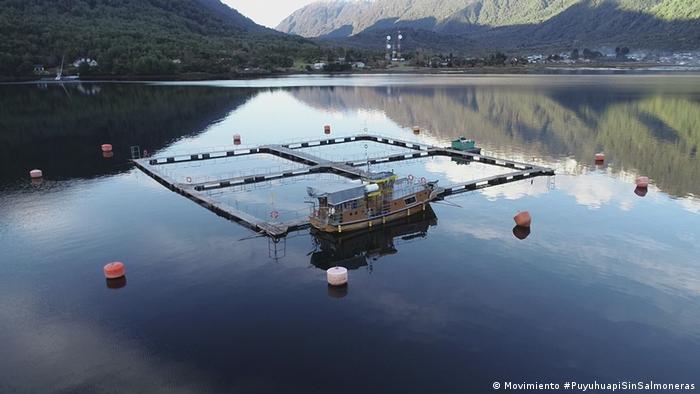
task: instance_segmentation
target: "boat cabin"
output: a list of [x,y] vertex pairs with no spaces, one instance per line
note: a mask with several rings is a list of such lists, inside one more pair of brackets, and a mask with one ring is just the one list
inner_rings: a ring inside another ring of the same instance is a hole
[[453,140],[451,145],[452,149],[463,151],[471,152],[477,150],[476,144],[474,140],[463,137],[458,138],[460,139]]

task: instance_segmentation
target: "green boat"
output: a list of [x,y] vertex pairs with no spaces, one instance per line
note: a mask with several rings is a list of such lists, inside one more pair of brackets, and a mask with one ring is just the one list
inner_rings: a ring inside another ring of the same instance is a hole
[[480,154],[481,148],[476,147],[476,143],[474,140],[468,139],[464,137],[460,137],[459,139],[453,140],[451,145],[452,149],[474,153]]

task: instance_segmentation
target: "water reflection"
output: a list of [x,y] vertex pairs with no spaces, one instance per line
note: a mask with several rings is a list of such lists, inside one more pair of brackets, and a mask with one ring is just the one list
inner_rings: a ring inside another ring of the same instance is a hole
[[126,287],[127,283],[126,277],[124,275],[123,277],[112,279],[105,279],[106,283],[106,287],[109,289],[117,290]]
[[700,143],[700,94],[687,86],[698,82],[696,77],[649,78],[645,79],[608,77],[585,83],[564,85],[541,78],[528,78],[531,83],[509,86],[467,82],[462,86],[395,86],[390,90],[378,87],[337,87],[332,89],[316,87],[302,87],[289,90],[296,98],[318,109],[339,111],[380,110],[402,127],[422,126],[429,138],[445,141],[464,135],[474,138],[486,149],[505,155],[537,156],[548,158],[553,161],[572,156],[580,163],[591,163],[596,152],[605,151],[609,165],[616,171],[632,169],[653,178],[661,189],[672,195],[683,196],[700,193],[700,162],[697,158],[697,150]]
[[512,230],[515,237],[520,240],[524,240],[530,235],[531,231],[530,227],[525,227],[516,225]]
[[437,225],[437,218],[432,208],[429,204],[426,210],[418,214],[377,227],[371,231],[360,231],[337,235],[312,230],[314,249],[311,253],[311,264],[319,269],[326,270],[332,267],[341,266],[351,270],[367,267],[371,272],[373,262],[384,256],[391,255],[398,253],[397,245],[426,238],[430,228]]
[[[248,100],[254,93],[249,90],[236,90],[205,88],[163,87],[129,84],[83,84],[11,85],[0,86],[0,180],[22,179],[30,168],[50,169],[47,175],[54,180],[91,177],[122,172],[130,168],[128,161],[131,157],[130,146],[135,145],[150,151],[161,149],[177,139],[200,132]],[[103,143],[112,143],[115,150],[109,155],[103,155],[100,148]]]

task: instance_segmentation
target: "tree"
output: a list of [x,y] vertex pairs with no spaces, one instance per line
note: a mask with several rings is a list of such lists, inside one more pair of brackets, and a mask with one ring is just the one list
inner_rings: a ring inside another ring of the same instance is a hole
[[616,57],[620,59],[624,59],[626,58],[628,53],[629,53],[629,48],[627,47],[616,47],[615,49]]
[[571,53],[570,57],[571,57],[572,60],[577,60],[581,57],[580,56],[578,48],[575,48]]

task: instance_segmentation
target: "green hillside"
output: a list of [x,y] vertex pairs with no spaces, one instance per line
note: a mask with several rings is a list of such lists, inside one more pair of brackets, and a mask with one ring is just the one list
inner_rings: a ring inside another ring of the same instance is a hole
[[115,74],[168,74],[182,72],[228,73],[251,67],[273,68],[291,66],[295,58],[306,55],[312,57],[320,50],[317,45],[298,37],[290,37],[258,25],[217,0],[0,0],[0,29],[3,38],[0,42],[0,75],[27,75],[33,73],[32,64],[59,65],[63,56],[72,61],[77,58],[87,57],[98,60],[98,68],[80,70],[84,73]]

